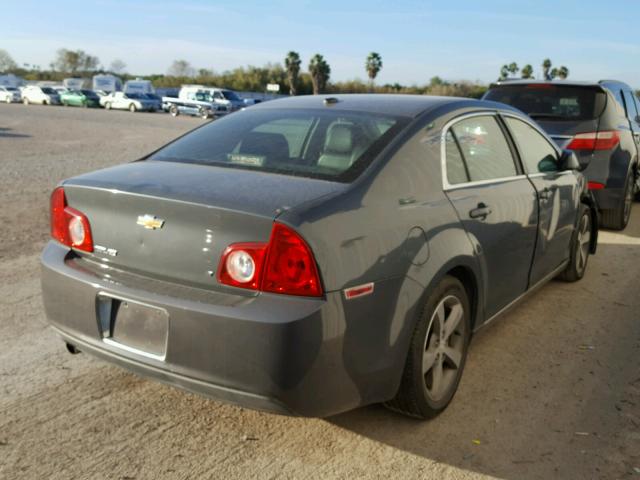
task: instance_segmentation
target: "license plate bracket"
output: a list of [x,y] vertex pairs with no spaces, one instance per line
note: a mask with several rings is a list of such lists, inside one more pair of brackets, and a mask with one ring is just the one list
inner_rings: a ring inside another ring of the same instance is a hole
[[166,353],[169,320],[169,316],[166,310],[137,301],[100,294],[97,300],[98,323],[104,342],[135,353],[144,354],[163,360]]

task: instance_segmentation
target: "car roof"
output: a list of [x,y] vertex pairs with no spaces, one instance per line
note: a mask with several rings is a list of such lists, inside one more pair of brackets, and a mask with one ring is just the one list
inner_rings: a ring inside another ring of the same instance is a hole
[[389,94],[323,94],[321,95],[307,95],[284,98],[260,103],[251,107],[252,110],[257,109],[312,109],[325,108],[335,110],[381,114],[410,117],[416,117],[421,114],[439,107],[448,106],[452,110],[458,108],[472,108],[498,110],[519,111],[509,106],[497,102],[455,97],[443,97],[423,95]]

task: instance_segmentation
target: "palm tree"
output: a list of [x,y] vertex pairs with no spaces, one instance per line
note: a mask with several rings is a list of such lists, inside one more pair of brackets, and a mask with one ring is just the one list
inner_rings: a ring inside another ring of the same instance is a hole
[[374,80],[377,75],[381,69],[383,65],[381,57],[377,52],[371,52],[366,59],[365,67],[369,78],[370,84],[370,89],[373,90]]
[[509,66],[507,65],[503,65],[500,70],[500,80],[504,80],[508,78],[509,74]]
[[323,56],[319,54],[315,54],[311,59],[308,68],[312,80],[313,88],[313,93],[317,95],[324,90],[329,79],[331,70],[328,64],[325,60]]
[[285,59],[285,67],[286,67],[288,83],[289,83],[290,95],[295,96],[297,92],[296,86],[297,88],[298,77],[300,70],[301,61],[300,57],[298,53],[294,51],[290,51],[287,55]]
[[565,66],[561,66],[558,70],[557,74],[558,76],[561,80],[565,80],[569,75],[569,69]]
[[550,72],[552,64],[551,60],[547,58],[543,61],[542,65],[543,73],[543,78],[546,80],[551,80]]
[[509,64],[507,68],[508,72],[513,76],[515,76],[519,70],[518,66],[516,62],[513,62]]
[[554,67],[551,71],[549,75],[549,80],[552,80],[559,76],[559,69]]
[[533,78],[533,67],[529,64],[528,64],[523,67],[521,71],[521,75],[523,79],[529,79]]

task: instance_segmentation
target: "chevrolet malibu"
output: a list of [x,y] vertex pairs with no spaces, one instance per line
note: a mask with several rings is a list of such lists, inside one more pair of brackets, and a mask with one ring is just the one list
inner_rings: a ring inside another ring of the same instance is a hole
[[432,418],[449,404],[460,382],[471,335],[552,278],[579,281],[596,246],[598,215],[574,153],[563,151],[523,113],[503,104],[476,100],[414,96],[346,95],[333,97],[299,97],[264,103],[200,127],[139,161],[71,178],[56,188],[51,197],[51,239],[42,255],[42,284],[46,315],[71,352],[86,352],[147,377],[231,403],[279,413],[322,417],[376,402],[417,418]]

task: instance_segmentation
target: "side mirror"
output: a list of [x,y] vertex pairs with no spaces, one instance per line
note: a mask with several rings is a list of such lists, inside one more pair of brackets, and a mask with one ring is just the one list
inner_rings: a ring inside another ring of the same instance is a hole
[[562,154],[559,161],[559,169],[562,171],[571,170],[576,171],[586,168],[586,164],[582,169],[582,167],[574,151],[570,150],[563,150]]

